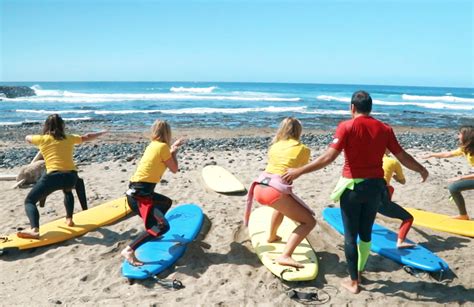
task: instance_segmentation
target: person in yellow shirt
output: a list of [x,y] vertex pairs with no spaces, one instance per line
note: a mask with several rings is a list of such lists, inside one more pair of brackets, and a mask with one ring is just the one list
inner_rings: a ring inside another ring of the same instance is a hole
[[389,152],[387,149],[383,159],[384,178],[387,185],[387,192],[383,195],[381,204],[379,207],[377,212],[385,216],[402,220],[402,222],[399,229],[397,241],[397,248],[406,248],[413,247],[414,244],[404,242],[414,220],[413,216],[401,206],[391,200],[395,189],[390,185],[392,177],[396,181],[402,184],[406,182],[401,165],[399,161],[389,156]]
[[[474,126],[467,125],[461,127],[458,135],[459,145],[458,149],[452,151],[436,153],[432,153],[424,156],[423,158],[427,159],[432,157],[439,158],[448,158],[460,156],[464,156],[471,167],[472,167],[474,167]],[[463,191],[474,189],[474,174],[471,169],[471,173],[466,175],[461,175],[448,179],[449,184],[448,187],[450,193],[459,211],[459,215],[452,218],[464,220],[469,220],[464,199],[461,193]]]
[[178,168],[177,153],[180,146],[184,143],[184,139],[179,139],[171,145],[171,130],[170,126],[166,121],[156,120],[152,126],[151,131],[151,141],[144,153],[134,174],[130,179],[129,188],[127,192],[127,202],[132,211],[139,215],[143,220],[145,225],[146,231],[141,234],[131,243],[121,251],[121,255],[131,264],[135,266],[140,266],[144,264],[135,256],[135,250],[142,244],[166,233],[169,229],[169,225],[164,216],[172,204],[172,200],[164,195],[154,192],[156,184],[160,181],[163,174],[168,169],[173,173],[178,173]]
[[47,117],[43,127],[43,134],[39,135],[28,135],[24,138],[27,142],[36,145],[39,149],[41,154],[45,160],[46,172],[33,187],[25,199],[25,210],[31,226],[31,230],[23,230],[17,233],[17,237],[29,239],[40,239],[39,224],[39,214],[36,204],[47,196],[55,191],[62,190],[64,194],[64,203],[66,210],[66,226],[73,226],[74,198],[71,190],[74,188],[78,179],[77,170],[73,160],[74,145],[93,140],[107,132],[103,131],[96,133],[89,133],[82,136],[71,134],[65,134],[65,125],[63,119],[57,114],[52,114]]
[[268,153],[268,163],[264,172],[253,182],[248,195],[245,222],[247,224],[253,198],[263,205],[268,205],[274,209],[271,219],[271,224],[267,241],[272,242],[282,240],[277,234],[278,229],[282,222],[284,215],[299,223],[289,238],[282,254],[275,260],[281,265],[290,266],[298,268],[305,267],[300,263],[295,261],[292,257],[293,252],[300,242],[306,237],[316,224],[313,211],[300,199],[292,193],[292,186],[282,180],[281,176],[285,173],[287,168],[294,168],[302,166],[309,162],[310,154],[310,149],[300,142],[300,138],[302,131],[302,126],[299,120],[289,116],[282,121]]

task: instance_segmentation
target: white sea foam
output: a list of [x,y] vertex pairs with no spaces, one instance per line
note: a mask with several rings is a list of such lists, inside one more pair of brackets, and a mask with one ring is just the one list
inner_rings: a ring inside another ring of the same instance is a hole
[[[379,105],[396,106],[416,106],[424,108],[433,109],[439,109],[462,110],[474,110],[474,106],[467,104],[452,104],[440,102],[429,102],[436,99],[425,99],[427,102],[407,101],[403,101],[399,102],[395,101],[388,101],[373,99],[373,104]],[[348,103],[352,99],[348,97],[340,97],[325,95],[316,96],[318,100],[327,101],[335,101]],[[409,96],[412,97],[430,97],[434,98],[436,96]],[[468,100],[472,100],[474,103],[474,99],[462,98],[467,99],[463,102],[470,102]],[[439,96],[443,97],[460,98],[450,96]],[[418,99],[413,98],[414,101]],[[454,101],[457,102],[462,102],[460,101]],[[409,99],[403,98],[407,100]]]
[[438,109],[461,110],[474,110],[474,106],[472,105],[449,104],[440,102],[432,102],[428,103],[424,102],[391,102],[379,100],[374,100],[373,103],[376,104],[380,105],[397,106],[416,106],[429,109]]
[[407,100],[428,101],[440,101],[444,102],[465,103],[474,103],[474,98],[466,98],[458,97],[450,95],[442,96],[431,96],[413,95],[403,94],[402,97],[403,100]]
[[[44,120],[27,120],[29,119],[18,122],[0,122],[0,126],[16,126],[24,124],[28,124],[37,123],[41,124],[44,123]],[[94,120],[90,117],[75,117],[71,118],[63,118],[64,120],[69,122],[76,121],[87,121]]]
[[20,109],[16,110],[16,112],[24,113],[43,114],[50,114],[54,113],[61,114],[75,114],[73,113],[82,114],[109,115],[142,114],[151,114],[155,113],[172,114],[209,114],[214,113],[233,114],[237,114],[253,112],[269,112],[273,113],[284,112],[298,112],[302,113],[306,110],[306,106],[298,107],[277,107],[269,106],[271,107],[253,108],[194,108],[172,109],[139,110],[69,110],[65,111],[59,110],[42,110]]
[[304,111],[300,113],[308,114],[312,114],[331,115],[348,115],[350,114],[349,110],[313,110],[309,111]]
[[84,93],[67,91],[53,90],[42,90],[41,87],[35,85],[31,88],[35,89],[37,96],[24,97],[7,99],[13,101],[18,100],[32,102],[49,102],[72,103],[85,103],[108,102],[133,101],[160,101],[179,100],[183,101],[189,100],[194,101],[198,100],[219,101],[256,101],[279,102],[292,102],[301,101],[302,99],[298,97],[278,97],[271,95],[257,95],[253,96],[237,95],[196,95],[178,92],[174,93],[130,93]]
[[[303,111],[300,113],[307,114],[311,114],[330,115],[342,115],[346,116],[350,115],[350,111],[348,110],[333,110],[321,109],[319,110]],[[373,112],[370,114],[375,115],[388,115],[387,113],[381,112]]]
[[92,113],[95,111],[93,110],[42,110],[22,109],[18,109],[14,111],[20,113],[27,113],[46,114],[83,114]]
[[351,100],[351,98],[347,97],[339,97],[327,95],[320,95],[316,97],[318,100],[325,101],[333,101],[346,102],[350,102]]
[[15,126],[20,125],[23,123],[21,122],[0,122],[0,126]]
[[200,88],[196,88],[190,87],[192,88],[182,87],[171,87],[170,90],[172,92],[177,92],[196,93],[210,93],[214,91],[217,87],[216,86],[212,86],[210,87]]

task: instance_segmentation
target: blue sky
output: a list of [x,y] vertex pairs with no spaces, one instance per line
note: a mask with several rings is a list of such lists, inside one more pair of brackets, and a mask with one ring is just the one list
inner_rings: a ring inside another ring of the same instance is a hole
[[188,1],[58,0],[0,0],[0,81],[232,81],[326,83],[474,87],[474,60],[473,41],[474,3],[468,0],[339,1],[335,0],[321,1]]

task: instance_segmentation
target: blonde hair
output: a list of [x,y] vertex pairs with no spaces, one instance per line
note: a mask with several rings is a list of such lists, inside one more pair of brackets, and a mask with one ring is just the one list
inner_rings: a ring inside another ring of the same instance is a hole
[[299,141],[301,136],[302,130],[302,126],[301,122],[297,119],[293,117],[288,117],[284,119],[283,119],[272,142],[273,143],[275,143],[281,140],[295,139],[295,140]]
[[151,140],[155,141],[159,141],[168,144],[170,147],[171,141],[171,130],[170,126],[167,121],[161,120],[156,120],[152,126],[151,129]]

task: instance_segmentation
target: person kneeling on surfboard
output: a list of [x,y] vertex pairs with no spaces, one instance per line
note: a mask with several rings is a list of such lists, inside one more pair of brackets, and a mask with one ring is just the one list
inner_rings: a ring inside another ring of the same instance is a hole
[[127,202],[132,211],[139,215],[143,220],[145,225],[146,231],[141,234],[129,245],[120,254],[131,264],[135,266],[144,265],[135,257],[135,251],[139,246],[148,241],[165,233],[169,230],[169,225],[164,216],[172,204],[172,200],[165,196],[154,192],[155,186],[160,180],[167,168],[173,173],[177,173],[179,169],[176,156],[179,147],[184,143],[184,139],[179,139],[170,146],[171,140],[171,129],[169,125],[166,121],[156,120],[151,129],[151,142],[147,147],[140,161],[136,171],[130,180],[129,189],[127,192]]
[[[462,126],[459,131],[458,138],[460,147],[455,150],[447,152],[433,153],[427,155],[422,158],[426,159],[433,157],[438,158],[449,158],[459,156],[464,156],[471,167],[474,167],[474,126]],[[474,174],[465,175],[461,175],[447,180],[451,183],[447,186],[453,200],[458,208],[459,214],[460,215],[452,217],[461,220],[469,220],[469,216],[466,209],[464,198],[460,192],[474,189]]]
[[31,226],[31,230],[21,231],[17,233],[17,237],[28,239],[39,239],[40,235],[39,230],[39,213],[36,205],[40,200],[44,199],[50,194],[58,190],[62,190],[64,194],[64,203],[66,210],[66,226],[73,226],[74,198],[71,190],[75,187],[78,179],[77,170],[73,160],[74,145],[93,140],[107,132],[88,133],[82,136],[64,133],[65,125],[63,119],[57,114],[53,114],[48,116],[44,124],[42,135],[28,135],[25,137],[26,141],[39,147],[40,153],[44,157],[46,169],[46,173],[41,176],[28,194],[25,200],[25,210]]
[[299,120],[289,116],[282,121],[268,153],[268,164],[264,172],[253,182],[248,194],[246,212],[244,218],[245,225],[248,225],[252,203],[254,197],[261,204],[270,206],[274,209],[269,230],[268,242],[274,242],[282,239],[277,235],[278,227],[281,225],[284,215],[300,224],[290,236],[282,254],[275,260],[281,265],[290,266],[298,268],[305,267],[292,258],[293,252],[300,242],[306,237],[316,224],[313,211],[299,198],[292,191],[292,186],[282,180],[281,175],[284,174],[287,168],[293,168],[305,165],[309,162],[310,154],[310,149],[300,142],[300,138],[302,131],[302,126]]
[[[399,144],[391,127],[377,120],[369,115],[372,109],[372,99],[366,91],[357,91],[352,95],[350,107],[352,119],[340,123],[337,128],[332,142],[326,152],[312,162],[297,169],[289,169],[282,178],[290,182],[303,174],[321,169],[330,164],[344,151],[345,159],[342,175],[330,197],[335,201],[340,200],[341,211],[344,228],[344,247],[350,278],[342,280],[341,285],[354,294],[359,292],[360,275],[364,268],[370,252],[372,228],[378,208],[387,189],[382,166],[382,160],[386,149],[393,153],[404,166],[419,173],[424,182],[428,176],[428,171],[410,155],[404,151]],[[356,244],[359,236],[360,244]]]
[[378,213],[391,218],[396,218],[402,220],[398,233],[397,244],[397,248],[406,248],[413,247],[414,244],[404,242],[414,220],[413,216],[401,206],[391,200],[395,189],[390,184],[392,178],[396,181],[402,184],[406,182],[401,165],[397,160],[389,156],[390,151],[386,150],[383,161],[384,178],[387,186],[387,190],[383,197],[381,205],[378,209]]

